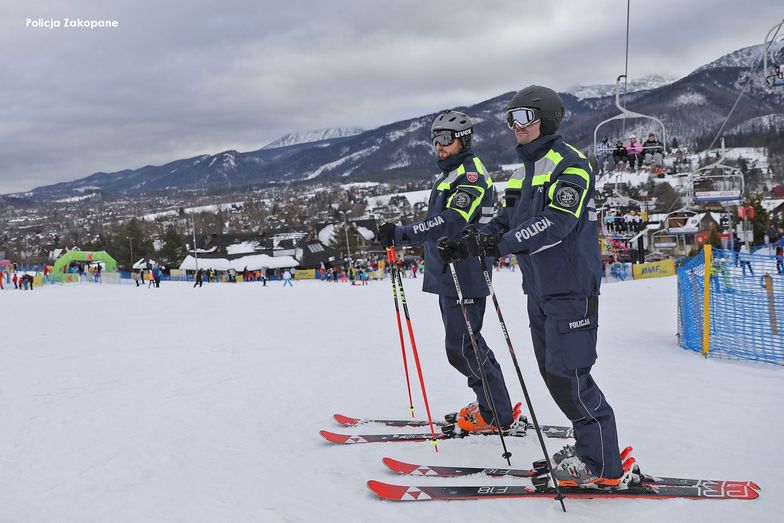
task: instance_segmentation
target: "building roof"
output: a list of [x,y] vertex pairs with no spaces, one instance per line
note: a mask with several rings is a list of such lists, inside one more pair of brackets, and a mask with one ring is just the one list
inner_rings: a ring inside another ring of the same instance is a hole
[[[198,260],[198,267],[204,269],[212,269],[221,271],[225,271],[232,268],[240,272],[246,268],[254,271],[264,268],[268,269],[291,268],[298,266],[299,262],[294,258],[290,256],[280,256],[274,257],[264,254],[251,254],[234,257],[226,258],[204,258],[200,257]],[[189,254],[180,265],[179,270],[196,270],[196,259]]]

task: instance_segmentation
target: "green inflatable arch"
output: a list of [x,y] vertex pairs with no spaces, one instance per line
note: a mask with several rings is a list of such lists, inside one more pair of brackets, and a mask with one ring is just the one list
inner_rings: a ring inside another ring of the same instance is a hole
[[86,262],[90,263],[99,261],[104,263],[106,271],[111,272],[116,272],[116,261],[105,251],[68,251],[55,262],[51,274],[51,278],[59,280],[63,273],[63,268],[68,266],[72,262]]

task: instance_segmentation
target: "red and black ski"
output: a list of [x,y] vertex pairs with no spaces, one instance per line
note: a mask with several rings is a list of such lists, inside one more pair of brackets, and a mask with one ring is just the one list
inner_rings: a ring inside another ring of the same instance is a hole
[[[491,477],[506,477],[529,478],[546,473],[546,470],[505,468],[460,467],[437,465],[423,465],[404,462],[387,457],[381,461],[391,470],[401,475],[440,477],[462,477],[479,474]],[[643,474],[641,478],[643,484],[675,486],[697,486],[707,481],[716,484],[727,484],[740,485],[744,484],[755,490],[760,489],[755,483],[747,481],[733,481],[707,480],[684,478],[660,477]]]
[[[561,488],[561,493],[571,498],[641,498],[662,499],[677,498],[700,499],[735,499],[750,500],[758,497],[757,486],[751,482],[736,482],[699,480],[699,484],[687,486],[649,484],[635,485],[626,490],[597,490],[581,488]],[[461,500],[472,499],[513,498],[552,498],[557,493],[552,488],[535,488],[531,486],[501,486],[487,485],[467,486],[397,485],[371,480],[367,484],[369,489],[380,498],[393,501]]]
[[387,457],[381,461],[391,470],[399,474],[417,476],[446,477],[460,477],[478,474],[483,474],[493,477],[510,477],[529,478],[541,474],[541,472],[533,469],[493,468],[469,467],[438,466],[436,465],[419,465],[404,462]]
[[[339,424],[346,426],[355,426],[373,423],[393,427],[419,427],[428,426],[428,422],[424,420],[390,419],[356,418],[334,413],[333,417]],[[542,425],[541,428],[545,436],[552,438],[573,438],[573,428],[566,426]],[[434,420],[433,425],[443,427],[447,423]],[[532,424],[526,423],[525,430],[533,430],[534,428]]]
[[[333,416],[338,423],[345,426],[356,426],[362,424],[373,423],[393,427],[418,427],[429,426],[428,420],[404,419],[382,419],[360,418],[355,418],[336,413]],[[433,420],[433,424],[436,426],[443,426],[445,422]]]

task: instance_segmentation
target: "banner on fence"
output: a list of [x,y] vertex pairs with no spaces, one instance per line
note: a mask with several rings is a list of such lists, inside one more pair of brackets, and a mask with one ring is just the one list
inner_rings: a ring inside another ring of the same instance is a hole
[[294,274],[294,278],[297,280],[308,279],[316,279],[316,269],[309,269],[303,270],[301,269],[297,269]]
[[676,273],[673,259],[669,258],[661,261],[638,264],[633,265],[633,277],[635,280],[639,279],[654,278],[670,276],[674,276]]

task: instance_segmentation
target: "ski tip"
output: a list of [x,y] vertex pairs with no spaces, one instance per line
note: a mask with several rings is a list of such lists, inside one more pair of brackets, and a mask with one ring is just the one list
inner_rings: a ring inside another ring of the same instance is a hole
[[355,426],[361,421],[357,418],[350,417],[337,413],[332,416],[339,424],[346,426]]
[[749,485],[750,487],[756,491],[759,490],[761,490],[761,487],[756,484],[755,482],[751,482],[750,480]]
[[393,485],[374,480],[368,480],[367,486],[374,494],[380,498],[393,501],[401,501],[410,487],[405,486]]
[[386,457],[382,459],[383,464],[391,470],[400,474],[404,474],[406,475],[414,473],[419,467],[419,465],[412,464],[396,460],[392,458]]
[[344,444],[348,442],[350,436],[346,435],[338,434],[325,430],[321,430],[319,433],[321,437],[328,441],[332,443],[339,444]]

